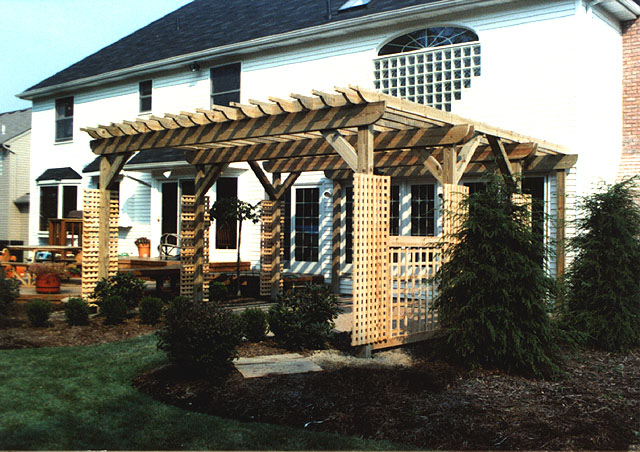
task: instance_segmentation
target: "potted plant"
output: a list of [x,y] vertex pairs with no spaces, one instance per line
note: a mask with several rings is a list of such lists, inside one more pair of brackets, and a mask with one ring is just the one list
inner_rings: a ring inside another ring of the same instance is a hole
[[61,280],[66,274],[66,270],[64,264],[46,263],[34,263],[29,266],[28,271],[35,275],[36,292],[42,294],[60,293],[60,284]]
[[150,257],[150,241],[148,238],[144,237],[139,237],[141,238],[136,239],[135,244],[138,248],[139,257]]

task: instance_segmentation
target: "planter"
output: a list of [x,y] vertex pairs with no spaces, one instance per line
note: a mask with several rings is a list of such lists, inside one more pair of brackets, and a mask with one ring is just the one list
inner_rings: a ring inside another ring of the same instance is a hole
[[60,293],[60,278],[57,274],[53,273],[45,273],[37,276],[35,281],[36,287],[36,292],[40,294],[49,294]]
[[150,257],[150,247],[151,247],[150,243],[146,243],[148,244],[141,244],[137,245],[138,249],[139,257],[147,258]]

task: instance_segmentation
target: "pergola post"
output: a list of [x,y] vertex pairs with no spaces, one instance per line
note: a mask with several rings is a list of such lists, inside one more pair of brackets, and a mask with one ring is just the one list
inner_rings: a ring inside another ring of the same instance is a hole
[[[281,273],[282,231],[281,227],[283,219],[283,202],[281,196],[277,199],[274,199],[275,202],[273,208],[273,243],[272,253],[271,290],[270,297],[272,300],[276,300],[280,291],[280,282],[282,277]],[[273,173],[273,186],[276,187],[281,185],[281,173]]]
[[195,251],[194,279],[193,284],[193,297],[195,301],[204,301],[204,273],[205,231],[205,219],[206,195],[217,179],[228,165],[207,165],[197,164],[195,174],[195,229],[194,233]]
[[555,174],[556,178],[556,261],[556,275],[559,279],[563,275],[565,268],[565,262],[566,258],[565,251],[565,228],[566,206],[566,170],[557,170]]
[[342,182],[338,180],[333,180],[332,217],[332,264],[331,279],[332,291],[335,295],[340,293],[341,251],[341,210],[342,191],[343,189]]
[[122,168],[132,154],[133,153],[128,152],[110,156],[106,155],[100,156],[100,165],[99,188],[100,195],[99,200],[100,205],[99,216],[98,249],[98,280],[105,279],[109,277],[109,256],[110,234],[110,224],[111,218],[110,211],[111,189]]

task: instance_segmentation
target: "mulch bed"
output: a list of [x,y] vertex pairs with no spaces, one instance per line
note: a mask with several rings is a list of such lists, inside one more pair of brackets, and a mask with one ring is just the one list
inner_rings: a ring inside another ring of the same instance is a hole
[[141,325],[137,317],[126,320],[122,325],[104,325],[102,317],[91,317],[89,326],[68,326],[65,321],[62,305],[58,303],[53,306],[55,310],[51,317],[51,326],[44,328],[31,327],[26,316],[24,303],[16,303],[13,313],[7,318],[2,319],[0,326],[0,349],[9,349],[87,345],[124,340],[153,332],[157,330],[159,326]]
[[[142,375],[133,382],[136,387],[159,400],[187,409],[240,420],[281,424],[314,431],[332,432],[375,439],[384,439],[421,448],[438,449],[628,449],[640,441],[640,348],[627,356],[588,351],[578,356],[568,356],[565,365],[566,375],[555,381],[538,381],[487,370],[470,372],[443,362],[418,357],[410,368],[347,367],[314,373],[245,379],[235,371],[223,382],[188,375],[173,367],[165,366]],[[278,350],[276,346],[263,343],[254,348],[268,354]]]

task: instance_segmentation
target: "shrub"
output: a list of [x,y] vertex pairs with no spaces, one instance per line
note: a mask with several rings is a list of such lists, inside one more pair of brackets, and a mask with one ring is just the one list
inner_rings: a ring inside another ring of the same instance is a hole
[[143,295],[144,287],[144,281],[136,277],[129,273],[119,273],[106,279],[99,281],[90,297],[96,300],[98,304],[102,303],[105,299],[114,296],[119,296],[123,298],[129,311],[135,309],[138,305]]
[[19,283],[17,280],[10,278],[6,278],[4,269],[0,267],[0,316],[4,316],[8,315],[15,299],[17,299],[19,295]]
[[248,308],[240,316],[241,323],[244,337],[251,342],[258,342],[264,339],[267,333],[268,329],[267,313],[261,309],[255,308]]
[[583,199],[582,208],[576,224],[577,233],[570,243],[575,256],[567,272],[567,292],[565,302],[559,307],[562,324],[570,331],[574,329],[585,344],[609,351],[625,351],[640,344],[640,286],[637,281],[640,270],[640,209],[634,201],[635,180],[626,180],[611,186],[603,186],[602,190]]
[[558,371],[557,361],[559,356],[547,310],[546,302],[553,286],[553,280],[547,276],[542,266],[545,250],[542,242],[532,229],[529,214],[529,206],[513,202],[514,190],[496,176],[491,176],[486,188],[473,194],[462,202],[469,213],[462,221],[461,229],[454,235],[455,245],[447,249],[447,258],[436,275],[440,293],[435,302],[440,325],[446,329],[446,341],[453,359],[470,366],[482,365],[500,368],[507,371],[536,376],[549,376]]
[[322,285],[308,285],[304,288],[287,294],[276,304],[271,307],[268,314],[269,326],[278,341],[289,348],[295,349],[304,348],[323,348],[331,337],[335,319],[338,315],[339,311],[337,299],[328,286]]
[[209,299],[212,301],[221,301],[228,297],[228,288],[224,283],[220,282],[211,282],[209,288]]
[[163,303],[161,299],[156,297],[147,296],[142,299],[140,305],[139,315],[141,323],[153,325],[159,322],[162,312],[163,307]]
[[171,362],[194,371],[210,374],[223,374],[229,371],[232,361],[237,355],[237,346],[241,343],[242,335],[238,316],[234,315],[230,310],[221,308],[219,304],[212,302],[206,303],[196,302],[185,297],[177,297],[168,306],[165,311],[165,321],[164,326],[157,334],[159,339],[158,348],[166,352]]
[[100,303],[100,312],[105,318],[104,323],[107,325],[114,325],[123,323],[127,316],[127,306],[123,297],[116,295],[105,297],[105,299]]
[[26,307],[26,313],[29,321],[32,326],[37,327],[45,327],[50,325],[49,318],[53,310],[51,303],[47,300],[38,299],[34,299],[29,301]]
[[65,305],[65,318],[68,325],[73,326],[80,326],[89,324],[89,315],[90,309],[87,303],[82,300],[82,298],[71,298]]

